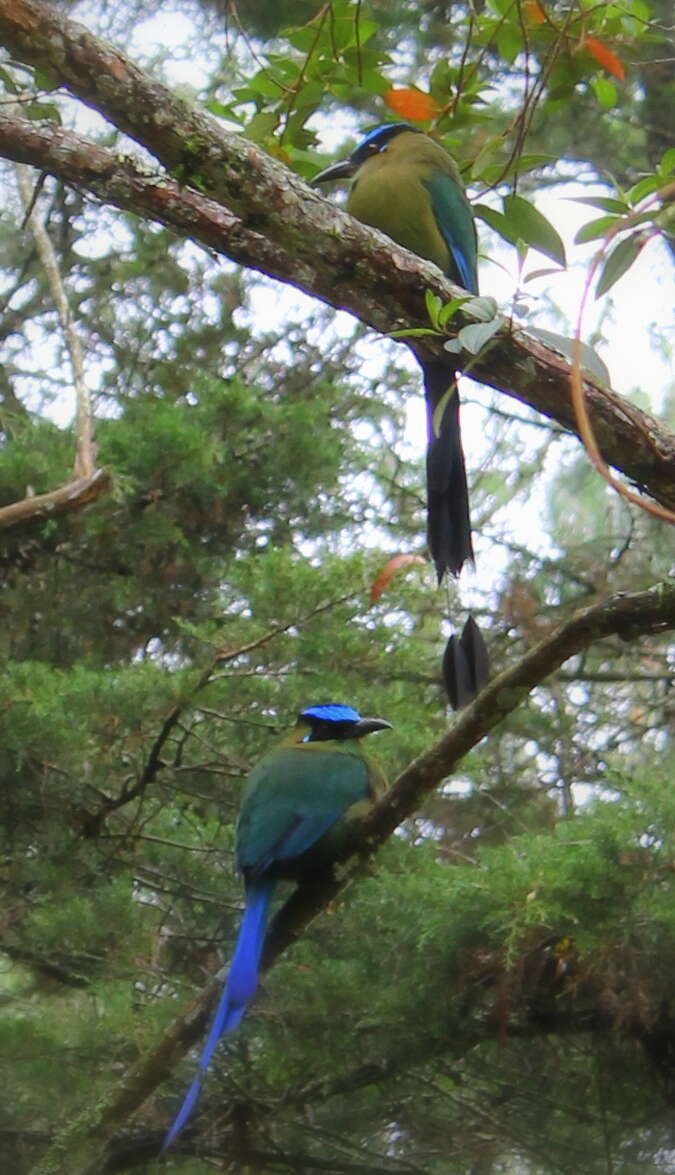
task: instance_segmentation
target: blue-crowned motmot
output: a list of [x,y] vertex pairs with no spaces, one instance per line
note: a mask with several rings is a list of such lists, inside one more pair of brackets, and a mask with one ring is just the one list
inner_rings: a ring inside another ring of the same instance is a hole
[[391,727],[385,720],[361,717],[355,708],[339,704],[317,704],[302,711],[294,727],[252,770],[244,790],[236,832],[235,860],[245,884],[246,903],[229,972],[199,1063],[198,1072],[165,1139],[163,1150],[168,1148],[186,1124],[196,1102],[205,1072],[220,1038],[237,1028],[255,994],[270,900],[278,879],[306,880],[327,870],[346,840],[350,822],[364,814],[386,787],[386,779],[377,765],[366,755],[361,742],[365,735]]
[[[382,125],[369,132],[348,159],[328,167],[315,177],[313,184],[353,177],[346,209],[359,220],[384,232],[399,244],[436,263],[448,277],[472,293],[478,293],[476,231],[470,207],[456,163],[439,143],[405,122]],[[446,570],[458,575],[465,561],[473,559],[466,473],[461,442],[456,374],[451,364],[421,360],[427,406],[427,540],[440,583]]]

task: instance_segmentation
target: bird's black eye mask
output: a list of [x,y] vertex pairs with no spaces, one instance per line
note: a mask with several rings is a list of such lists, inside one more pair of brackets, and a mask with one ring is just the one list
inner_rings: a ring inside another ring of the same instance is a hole
[[406,123],[395,123],[378,127],[369,133],[362,142],[355,150],[350,157],[354,164],[358,166],[370,157],[386,149],[388,145],[393,139],[403,132],[422,133],[419,129]]
[[310,732],[304,735],[302,741],[309,742],[333,740],[345,740],[352,736],[356,724],[352,721],[339,722],[324,720],[313,720]]

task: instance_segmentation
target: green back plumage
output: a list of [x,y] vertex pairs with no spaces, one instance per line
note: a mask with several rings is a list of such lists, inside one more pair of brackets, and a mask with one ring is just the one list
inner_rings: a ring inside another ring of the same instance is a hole
[[237,829],[236,857],[238,867],[246,877],[256,877],[262,873],[294,878],[329,861],[335,855],[345,830],[345,823],[361,814],[387,786],[381,771],[366,755],[358,739],[303,742],[302,738],[308,728],[302,724],[283,739],[282,743],[264,757],[251,772],[243,796]]

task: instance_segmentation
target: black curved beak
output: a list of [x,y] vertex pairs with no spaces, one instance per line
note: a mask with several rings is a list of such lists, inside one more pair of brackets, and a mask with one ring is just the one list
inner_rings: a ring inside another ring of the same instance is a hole
[[359,738],[371,733],[386,729],[392,729],[392,725],[385,720],[374,718],[365,718],[361,717],[355,724],[350,733],[352,737]]
[[312,181],[312,186],[337,180],[351,178],[356,170],[356,166],[350,157],[332,165],[317,174]]

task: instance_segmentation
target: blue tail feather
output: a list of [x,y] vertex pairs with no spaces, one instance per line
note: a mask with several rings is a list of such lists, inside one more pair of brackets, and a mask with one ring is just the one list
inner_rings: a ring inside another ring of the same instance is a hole
[[200,1057],[198,1071],[190,1086],[178,1113],[166,1135],[162,1149],[162,1154],[168,1149],[181,1131],[192,1113],[201,1089],[202,1080],[220,1038],[237,1027],[244,1015],[248,1005],[254,998],[258,981],[258,970],[265,932],[269,905],[274,889],[274,881],[265,878],[248,886],[246,904],[229,973],[221,995],[218,1007]]

